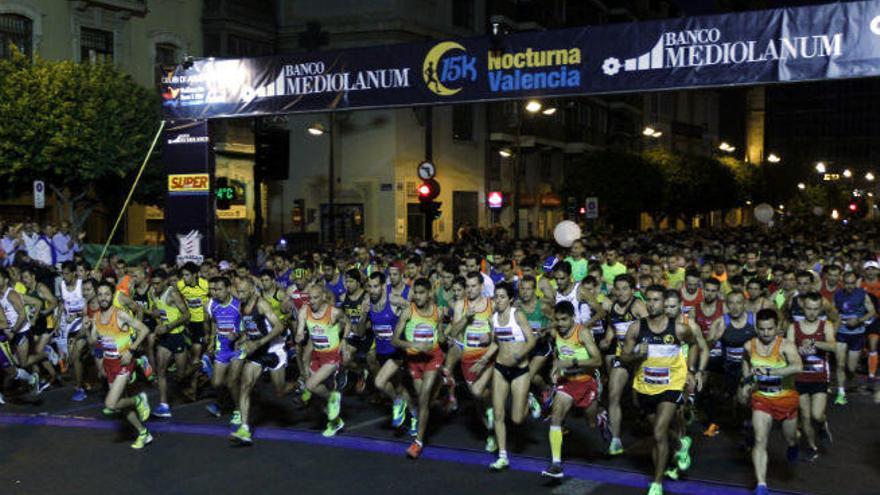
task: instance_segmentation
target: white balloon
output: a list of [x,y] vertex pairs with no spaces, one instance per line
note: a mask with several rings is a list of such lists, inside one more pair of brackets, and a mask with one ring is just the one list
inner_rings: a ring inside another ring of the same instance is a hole
[[755,207],[754,211],[754,215],[757,221],[761,223],[765,224],[769,223],[772,219],[775,213],[773,207],[765,203],[761,203]]
[[569,220],[565,220],[556,225],[554,232],[554,237],[556,241],[560,246],[568,248],[572,245],[574,241],[580,238],[582,234],[580,226],[574,222]]

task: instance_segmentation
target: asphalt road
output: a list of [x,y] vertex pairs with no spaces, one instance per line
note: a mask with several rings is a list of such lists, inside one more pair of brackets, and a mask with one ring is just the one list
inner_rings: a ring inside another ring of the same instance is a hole
[[[225,419],[212,418],[203,410],[210,397],[191,404],[172,404],[174,416],[171,420],[151,419],[148,424],[156,441],[142,453],[129,449],[133,434],[118,421],[101,417],[101,394],[92,392],[84,403],[70,402],[70,388],[50,390],[42,395],[40,404],[9,403],[0,408],[0,494],[96,494],[112,488],[129,494],[142,493],[186,494],[243,492],[258,494],[285,493],[407,493],[416,489],[420,495],[494,492],[516,494],[644,494],[649,481],[651,440],[632,409],[625,410],[624,456],[607,458],[600,437],[578,416],[569,419],[563,448],[567,478],[562,484],[549,482],[538,474],[548,461],[547,422],[533,421],[511,435],[511,470],[494,474],[486,468],[495,457],[482,451],[485,436],[474,414],[467,406],[448,418],[438,412],[432,416],[430,436],[422,458],[413,462],[403,456],[410,439],[390,429],[387,408],[350,393],[342,402],[346,429],[332,440],[319,435],[325,424],[319,406],[300,410],[290,399],[275,399],[263,384],[253,412],[255,446],[234,448],[227,438],[230,429]],[[848,406],[831,406],[830,419],[835,440],[814,464],[802,461],[790,466],[784,461],[784,445],[779,431],[773,433],[770,450],[769,483],[775,493],[806,493],[824,495],[866,495],[880,493],[880,440],[878,410],[867,395],[852,395]],[[749,460],[740,446],[740,435],[733,427],[712,439],[701,436],[702,426],[696,423],[689,428],[695,441],[693,466],[683,482],[665,482],[666,493],[730,495],[750,493],[754,483]],[[147,389],[152,400],[156,391]]]

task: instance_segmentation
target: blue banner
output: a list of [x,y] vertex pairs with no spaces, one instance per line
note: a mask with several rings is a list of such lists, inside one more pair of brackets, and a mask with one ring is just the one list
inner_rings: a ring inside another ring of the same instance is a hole
[[880,76],[880,0],[874,0],[730,14],[505,35],[493,45],[489,37],[245,59],[208,59],[167,71],[162,81],[165,115],[171,119],[192,119],[485,101],[543,96],[563,96]]

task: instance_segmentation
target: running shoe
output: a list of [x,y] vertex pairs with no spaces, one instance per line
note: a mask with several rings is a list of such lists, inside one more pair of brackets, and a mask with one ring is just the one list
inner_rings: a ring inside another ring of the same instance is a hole
[[454,393],[454,389],[450,388],[448,391],[445,403],[443,408],[444,410],[444,414],[448,415],[458,410],[458,402],[456,397]]
[[308,404],[312,396],[312,392],[308,389],[304,387],[301,393],[300,398],[304,406]]
[[834,404],[837,405],[847,405],[848,401],[845,393],[838,393],[835,399]]
[[220,418],[221,416],[221,412],[219,407],[216,403],[212,403],[207,405],[205,409],[208,413],[216,418]]
[[229,423],[234,426],[238,426],[242,425],[241,414],[239,410],[234,410],[233,412]]
[[337,391],[335,391],[330,393],[328,400],[327,407],[327,416],[329,421],[333,421],[338,418],[340,413],[341,399],[341,394]]
[[418,421],[417,416],[411,416],[410,420],[409,435],[410,436],[415,438],[418,434]]
[[494,435],[489,435],[487,438],[485,446],[485,451],[492,453],[492,452],[496,452],[498,449],[497,443],[496,439]]
[[541,404],[534,395],[533,393],[529,392],[528,397],[528,403],[531,414],[532,419],[539,419],[541,415],[542,409]]
[[551,409],[553,401],[555,397],[555,388],[551,388],[546,390],[542,393],[542,397],[541,404],[544,411],[548,411]]
[[131,444],[131,448],[136,450],[140,450],[153,442],[153,438],[149,431],[145,429],[144,431],[139,434],[137,438],[133,444]]
[[561,463],[552,463],[541,472],[541,476],[548,477],[556,479],[560,479],[564,477],[564,472]]
[[770,495],[769,488],[765,485],[758,485],[755,490],[754,489],[753,495]]
[[238,429],[230,434],[230,440],[237,444],[244,445],[252,445],[253,442],[251,433],[247,425],[242,424]]
[[673,467],[665,471],[664,474],[666,477],[672,480],[676,481],[678,480],[680,476],[679,472],[677,468]]
[[799,448],[796,444],[788,447],[786,451],[786,458],[789,463],[793,463],[797,461],[799,453]]
[[40,391],[40,384],[39,375],[36,373],[32,373],[29,380],[29,384],[31,391],[34,395],[38,395]]
[[507,457],[500,457],[489,466],[490,470],[495,471],[501,471],[507,469],[509,466],[509,461]]
[[826,421],[823,425],[822,429],[820,430],[819,435],[820,439],[824,440],[829,444],[833,444],[833,437],[830,428],[829,423]]
[[141,369],[144,376],[150,383],[155,380],[153,369],[146,356],[142,356],[137,359],[137,366]]
[[5,399],[2,393],[0,393],[0,405],[4,405],[6,404]]
[[80,402],[86,399],[87,395],[84,389],[82,388],[76,388],[71,400],[76,402]]
[[334,421],[328,421],[326,429],[323,431],[322,435],[327,438],[333,437],[338,432],[344,427],[344,423],[342,419],[337,417]]
[[208,355],[203,355],[201,359],[201,368],[203,373],[210,379],[213,375],[213,364],[210,359]]
[[614,455],[614,456],[622,454],[624,451],[622,444],[622,440],[615,438],[611,440],[608,451],[609,455]]
[[494,430],[494,408],[490,407],[486,409],[486,412],[487,428],[490,432]]
[[358,375],[356,383],[355,390],[357,394],[363,394],[366,388],[369,371],[367,369],[363,369],[361,373],[358,373]]
[[421,455],[423,448],[422,444],[416,440],[411,443],[411,444],[406,451],[406,456],[411,459],[415,460]]
[[340,391],[344,390],[348,383],[348,370],[341,370],[336,373],[335,379],[336,385],[336,391]]
[[148,420],[151,412],[146,393],[142,392],[135,396],[135,405],[139,420],[142,422],[144,422]]
[[407,402],[403,399],[399,398],[394,400],[392,411],[392,427],[396,429],[402,425],[406,418],[406,414]]
[[680,440],[681,445],[679,449],[675,454],[676,461],[678,470],[683,472],[688,470],[690,468],[692,461],[689,450],[692,445],[692,439],[688,436],[683,436]]
[[59,364],[60,357],[51,345],[47,345],[44,350],[45,354],[46,354],[49,361],[54,367]]
[[718,435],[720,431],[720,429],[718,425],[714,423],[710,423],[706,430],[703,433],[704,436],[709,437],[714,437]]
[[118,411],[114,409],[110,408],[104,407],[101,412],[103,413],[101,414],[107,417],[114,417],[118,416]]
[[661,483],[652,482],[650,485],[647,495],[663,495],[663,488]]
[[40,394],[51,387],[52,383],[48,381],[42,381],[39,386],[37,393]]
[[596,424],[597,428],[602,436],[603,442],[607,443],[611,442],[612,434],[610,427],[610,422],[608,416],[607,411],[603,410],[601,413],[597,414],[596,420]]
[[153,410],[152,415],[156,417],[163,418],[169,418],[172,416],[170,407],[164,403],[160,403],[158,407]]
[[814,462],[818,460],[819,456],[819,452],[818,449],[808,448],[806,456],[806,460],[810,462]]

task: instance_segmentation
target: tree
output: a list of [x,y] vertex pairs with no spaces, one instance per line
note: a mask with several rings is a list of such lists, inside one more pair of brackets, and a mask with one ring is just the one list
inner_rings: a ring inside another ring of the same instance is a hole
[[655,165],[636,154],[610,150],[586,154],[566,167],[563,194],[580,200],[592,196],[597,197],[604,213],[610,224],[632,226],[642,211],[655,214],[660,212],[662,175]]
[[118,202],[129,188],[124,179],[136,172],[158,127],[161,116],[160,100],[156,92],[139,85],[111,64],[76,63],[69,61],[45,61],[38,58],[32,63],[20,53],[16,53],[8,60],[0,60],[0,123],[0,180],[9,185],[4,191],[8,194],[18,194],[30,188],[33,180],[44,180],[63,206],[64,215],[78,231],[97,204]]

